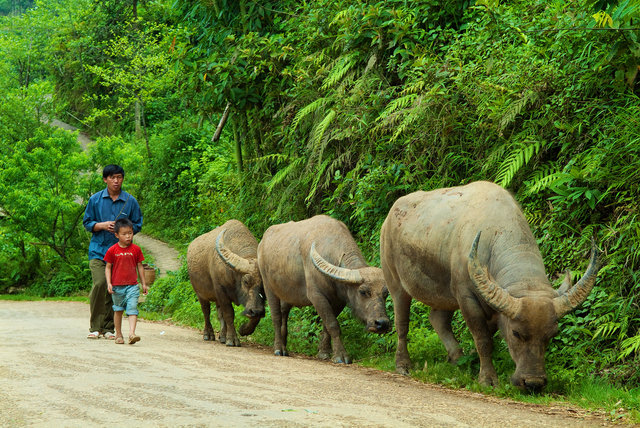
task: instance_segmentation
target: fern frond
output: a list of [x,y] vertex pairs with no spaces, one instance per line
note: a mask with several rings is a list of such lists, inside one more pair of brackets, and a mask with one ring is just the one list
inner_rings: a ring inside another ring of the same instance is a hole
[[632,354],[640,354],[640,334],[630,337],[629,337],[622,341],[621,346],[621,350],[618,359],[620,360],[625,358]]
[[539,210],[535,210],[535,211],[529,208],[524,208],[523,211],[525,216],[527,220],[530,225],[538,225],[542,224],[543,220],[543,213]]
[[314,159],[322,160],[322,155],[326,144],[321,144],[325,133],[327,129],[335,117],[336,113],[335,110],[330,110],[329,112],[320,123],[315,126],[311,133],[310,138],[310,147],[312,155],[309,161],[309,165],[313,165]]
[[291,126],[291,130],[294,131],[297,127],[301,119],[310,114],[316,111],[322,107],[328,102],[327,98],[322,97],[312,102],[300,110],[295,116],[292,122]]
[[335,171],[341,168],[345,165],[349,163],[352,154],[351,150],[347,149],[343,152],[333,160],[328,168],[327,168],[325,176],[325,180],[322,185],[322,189],[328,188],[335,173]]
[[318,184],[323,176],[326,169],[330,162],[328,157],[320,166],[314,175],[314,179],[312,183],[311,187],[307,196],[304,200],[308,207],[313,198],[316,194]]
[[526,91],[524,95],[513,103],[507,110],[501,118],[500,118],[498,127],[500,131],[504,130],[509,124],[511,124],[527,105],[531,103],[536,101],[539,97],[539,93],[532,91]]
[[267,193],[271,193],[275,187],[284,181],[289,175],[303,164],[305,160],[302,156],[294,159],[291,163],[284,168],[278,171],[269,181],[266,185],[266,189]]
[[[390,140],[390,142],[393,142],[401,135],[411,126],[417,122],[420,117],[420,109],[416,108],[412,108],[405,116],[395,131]],[[418,97],[414,104],[419,105],[420,103],[421,97]]]
[[376,121],[380,121],[384,119],[397,110],[406,108],[414,102],[418,96],[417,94],[409,94],[395,99],[390,102],[382,113],[376,119]]
[[502,163],[496,176],[496,183],[503,187],[507,187],[511,182],[513,178],[520,169],[529,162],[532,157],[537,154],[544,145],[543,142],[538,141],[527,144],[523,144],[511,153],[507,157]]
[[339,59],[336,64],[331,70],[321,86],[321,90],[326,90],[334,86],[338,83],[342,81],[343,78],[352,67],[357,63],[355,55],[346,56]]

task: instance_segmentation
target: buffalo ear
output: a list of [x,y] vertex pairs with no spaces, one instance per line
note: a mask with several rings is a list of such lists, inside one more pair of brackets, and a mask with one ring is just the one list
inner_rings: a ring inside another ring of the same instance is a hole
[[566,294],[568,290],[572,287],[573,283],[571,273],[571,271],[567,269],[565,272],[565,278],[562,283],[560,287],[557,290],[558,295],[562,295]]

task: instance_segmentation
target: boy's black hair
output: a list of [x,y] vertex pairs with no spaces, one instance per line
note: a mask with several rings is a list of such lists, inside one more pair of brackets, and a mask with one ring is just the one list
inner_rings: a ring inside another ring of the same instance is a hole
[[119,230],[124,227],[128,227],[132,229],[133,231],[133,224],[131,220],[127,218],[116,219],[114,226],[114,232],[119,234]]
[[121,166],[113,164],[112,164],[105,166],[103,170],[103,178],[107,178],[110,176],[117,174],[122,174],[123,178],[125,174],[124,170]]

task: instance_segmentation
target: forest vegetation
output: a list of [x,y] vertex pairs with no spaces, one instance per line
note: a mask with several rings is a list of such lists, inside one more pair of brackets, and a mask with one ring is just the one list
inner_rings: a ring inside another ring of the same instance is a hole
[[[522,395],[508,384],[513,364],[503,343],[497,339],[496,358],[501,387],[487,391],[474,382],[478,366],[471,337],[460,316],[455,322],[466,356],[457,367],[446,366],[446,352],[428,323],[428,307],[413,302],[409,350],[415,363],[415,376],[447,385],[536,400],[566,398],[584,406],[606,409],[613,419],[624,416],[640,421],[640,137],[640,0],[449,0],[320,0],[309,3],[291,0],[0,0],[0,294],[18,289],[35,296],[85,295],[91,283],[86,257],[89,235],[80,225],[86,200],[104,185],[98,172],[107,163],[119,163],[126,169],[125,189],[137,197],[145,215],[143,231],[184,250],[191,240],[232,218],[242,220],[259,239],[268,226],[325,213],[346,223],[370,263],[379,266],[379,230],[394,200],[410,192],[491,180],[510,190],[520,203],[538,241],[550,277],[557,287],[566,268],[578,279],[586,269],[592,238],[606,254],[595,288],[581,308],[560,320],[560,333],[551,342],[546,362],[551,382],[538,398]],[[184,268],[156,282],[144,309],[189,325],[202,326],[202,315]],[[340,317],[347,350],[360,362],[393,371],[394,335],[369,335],[346,310]],[[318,317],[307,307],[291,314],[292,351],[314,354],[319,332]],[[95,142],[83,150],[75,135],[47,124],[54,117],[90,133]],[[253,339],[269,344],[272,336],[269,318],[262,321]],[[602,395],[605,386],[615,392]]]

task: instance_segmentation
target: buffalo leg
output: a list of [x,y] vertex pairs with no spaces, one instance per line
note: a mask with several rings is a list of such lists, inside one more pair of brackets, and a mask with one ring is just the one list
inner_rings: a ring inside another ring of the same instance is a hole
[[292,307],[290,304],[281,301],[281,334],[282,340],[285,350],[286,350],[288,339],[288,322],[290,311]]
[[216,302],[216,311],[220,326],[220,331],[219,340],[222,344],[226,342],[226,337],[227,333],[226,332],[227,328],[220,305]]
[[396,289],[392,291],[392,297],[394,304],[394,315],[397,334],[397,345],[395,361],[396,361],[396,372],[408,376],[411,363],[407,347],[407,338],[409,326],[411,296],[402,289]]
[[241,346],[235,330],[234,319],[235,314],[231,302],[224,302],[220,304],[226,328],[226,340],[225,342],[226,346]]
[[329,333],[323,323],[321,337],[320,336],[318,355],[317,353],[317,358],[321,359],[326,360],[330,359],[331,355],[331,337]]
[[341,333],[338,321],[334,313],[334,309],[323,295],[308,296],[322,320],[323,324],[331,338],[333,354],[332,362],[337,363],[351,364],[351,361],[341,340]]
[[432,308],[430,312],[429,319],[430,322],[448,352],[448,361],[455,364],[462,355],[462,351],[460,346],[452,331],[451,323],[454,312],[452,311],[436,310]]
[[286,348],[286,342],[283,342],[282,334],[283,330],[286,332],[287,331],[286,327],[283,329],[282,322],[283,324],[283,317],[280,299],[267,288],[265,283],[265,290],[270,310],[274,333],[274,355],[281,356],[287,356],[288,354]]
[[478,380],[479,383],[486,386],[498,386],[498,377],[492,361],[493,341],[493,335],[495,332],[495,328],[491,328],[488,324],[479,305],[476,304],[472,306],[468,298],[465,303],[467,303],[466,307],[460,309],[468,327],[472,334],[476,348],[480,361],[480,368]]
[[213,328],[211,324],[210,317],[211,307],[210,302],[202,299],[199,300],[204,318],[205,325],[203,333],[203,340],[208,341],[215,340],[215,334]]

